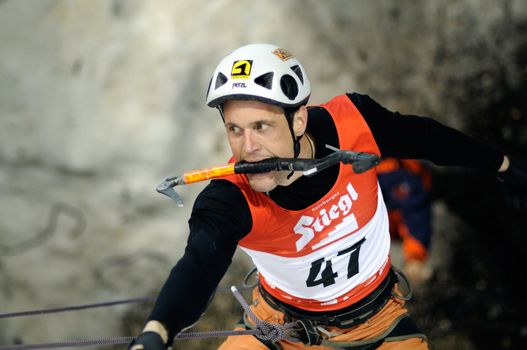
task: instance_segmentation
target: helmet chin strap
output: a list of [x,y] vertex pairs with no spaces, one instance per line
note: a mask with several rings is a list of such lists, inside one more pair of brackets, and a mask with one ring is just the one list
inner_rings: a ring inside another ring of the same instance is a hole
[[[292,138],[293,142],[293,150],[294,152],[293,159],[299,158],[298,157],[300,153],[300,139],[301,139],[303,135],[297,137],[294,132],[293,128],[293,124],[294,114],[296,110],[297,109],[288,108],[284,108],[286,119],[288,123]],[[287,176],[288,181],[290,179],[294,172],[295,171],[291,171]]]
[[223,109],[223,104],[219,104],[216,108],[217,108],[220,114],[223,121],[224,123],[225,121],[225,119]]

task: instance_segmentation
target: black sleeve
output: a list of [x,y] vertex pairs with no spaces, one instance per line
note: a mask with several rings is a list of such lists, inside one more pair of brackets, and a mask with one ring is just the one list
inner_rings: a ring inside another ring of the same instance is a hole
[[442,124],[435,120],[430,118],[411,115],[403,115],[397,112],[391,112],[366,95],[352,93],[347,95],[359,110],[363,116],[374,136],[383,158],[391,157],[407,159],[427,159],[438,165],[459,166],[469,167],[493,173],[497,172],[503,160],[504,152],[479,142],[461,132]]
[[184,328],[196,322],[204,311],[217,286],[230,264],[239,240],[249,232],[252,226],[252,220],[247,202],[240,189],[230,182],[223,180],[214,180],[200,193],[195,202],[189,222],[190,233],[184,255],[172,269],[158,296],[148,320],[156,320],[164,324],[169,332],[170,341]]

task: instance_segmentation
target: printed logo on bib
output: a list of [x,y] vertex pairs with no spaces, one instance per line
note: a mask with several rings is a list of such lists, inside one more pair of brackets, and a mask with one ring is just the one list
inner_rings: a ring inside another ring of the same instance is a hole
[[355,215],[351,213],[353,201],[358,200],[358,194],[350,182],[346,187],[347,193],[341,196],[336,204],[331,205],[328,209],[324,208],[319,211],[319,216],[315,217],[304,215],[301,217],[294,227],[294,233],[302,236],[296,242],[296,248],[297,252],[304,248],[314,239],[316,234],[321,232],[332,224],[337,219],[342,217],[341,222],[333,226],[334,230],[328,233],[327,237],[312,246],[313,250],[317,249],[343,237],[357,230],[358,224]]

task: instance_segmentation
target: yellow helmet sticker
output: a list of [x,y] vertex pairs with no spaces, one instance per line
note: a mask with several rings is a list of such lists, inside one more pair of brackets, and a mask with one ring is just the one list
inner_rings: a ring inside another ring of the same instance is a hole
[[239,61],[235,61],[232,67],[231,73],[231,77],[234,79],[248,79],[250,75],[253,60],[237,60]]

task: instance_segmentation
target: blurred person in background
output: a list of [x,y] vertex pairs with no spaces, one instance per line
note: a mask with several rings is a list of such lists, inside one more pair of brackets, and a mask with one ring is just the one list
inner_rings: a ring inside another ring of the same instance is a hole
[[403,271],[413,286],[418,286],[429,279],[431,275],[431,270],[427,263],[428,253],[432,232],[432,204],[430,194],[432,183],[431,172],[423,162],[415,159],[408,159],[386,158],[376,167],[379,183],[388,212],[390,227],[390,233],[393,239],[401,240],[403,260]]
[[[375,168],[356,174],[349,165],[336,164],[308,178],[298,171],[275,171],[257,174],[237,174],[214,180],[200,193],[195,201],[189,222],[190,232],[184,254],[171,271],[159,294],[142,332],[128,347],[132,350],[161,350],[171,345],[175,336],[195,323],[203,313],[227,269],[238,246],[251,257],[258,270],[259,279],[250,308],[257,318],[276,326],[262,335],[229,336],[220,349],[238,350],[245,349],[428,349],[427,338],[413,322],[405,306],[406,299],[398,290],[399,274],[391,268],[389,221]],[[233,156],[232,161],[256,162],[271,158],[320,159],[339,149],[369,153],[377,156],[405,159],[426,159],[438,165],[470,167],[490,176],[497,176],[507,183],[526,185],[526,163],[510,158],[501,150],[483,144],[430,118],[401,114],[387,110],[367,95],[352,93],[342,94],[321,105],[306,106],[312,89],[307,74],[298,60],[286,50],[270,44],[252,44],[236,49],[221,60],[211,78],[206,99],[208,105],[219,110]],[[255,329],[257,321],[245,313],[237,329]],[[278,325],[296,322],[297,328],[283,331]]]

